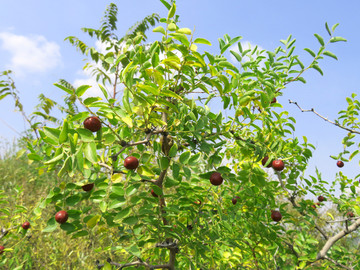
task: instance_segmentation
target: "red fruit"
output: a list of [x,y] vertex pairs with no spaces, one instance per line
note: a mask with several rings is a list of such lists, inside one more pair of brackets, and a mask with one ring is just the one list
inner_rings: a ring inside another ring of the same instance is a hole
[[137,158],[133,156],[131,156],[127,157],[124,161],[124,167],[130,170],[134,170],[139,166],[139,162]]
[[0,253],[1,255],[4,251],[5,247],[4,246],[0,246]]
[[[267,162],[269,158],[270,157],[266,156],[262,159],[262,164],[264,167]],[[270,168],[272,166],[272,162],[270,161],[268,165],[265,167]]]
[[341,161],[337,161],[337,166],[341,168],[342,167],[344,166],[344,163]]
[[84,191],[88,192],[92,190],[94,186],[94,183],[90,183],[83,185],[82,188]]
[[220,173],[219,172],[215,172],[211,174],[210,179],[211,184],[217,186],[222,184],[223,180],[223,178],[222,178]]
[[278,102],[276,101],[278,100],[274,97],[271,102],[271,104]]
[[61,224],[65,223],[68,219],[68,213],[66,211],[62,210],[58,212],[57,212],[55,216],[55,220],[60,224]]
[[151,193],[153,197],[158,197],[158,196],[152,188]]
[[272,168],[277,171],[281,171],[283,170],[285,166],[284,167],[284,162],[281,160],[275,160],[270,164],[272,164]]
[[101,129],[101,123],[98,117],[94,116],[93,116],[86,118],[83,123],[85,128],[93,132],[96,132]]
[[22,228],[25,230],[29,229],[30,227],[30,223],[29,222],[25,222],[22,224]]
[[326,199],[322,196],[319,196],[318,199],[319,202],[322,202]]
[[233,197],[232,202],[234,206],[237,202],[237,199],[235,198],[234,199]]
[[351,218],[353,218],[355,216],[353,212],[352,213],[351,211],[347,213],[347,216]]
[[277,222],[281,220],[282,218],[282,216],[280,212],[275,210],[272,210],[271,213],[271,218],[272,220]]
[[310,206],[313,207],[311,208],[316,209],[317,208],[315,204]]

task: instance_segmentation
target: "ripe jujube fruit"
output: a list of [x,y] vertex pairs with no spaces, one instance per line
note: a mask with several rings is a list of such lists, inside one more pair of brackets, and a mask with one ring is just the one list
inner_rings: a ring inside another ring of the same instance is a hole
[[235,198],[232,199],[232,203],[234,206],[237,202],[237,199]]
[[343,161],[339,161],[341,160],[337,161],[337,166],[341,168],[341,167],[345,166],[344,165]]
[[348,217],[353,218],[354,217],[354,213],[350,211],[347,213],[347,215]]
[[139,166],[139,162],[137,158],[133,156],[128,156],[130,157],[125,158],[124,163],[124,167],[130,170],[134,170]]
[[158,196],[152,188],[151,193],[153,197],[158,197]]
[[[265,156],[262,160],[262,165],[265,166],[268,161],[269,157],[267,156]],[[266,167],[269,168],[272,166],[272,161],[270,161]]]
[[101,129],[101,122],[98,117],[94,116],[93,116],[86,118],[83,123],[85,128],[93,132],[96,132]]
[[55,216],[55,220],[60,224],[61,224],[65,223],[68,219],[68,213],[66,211],[62,210],[58,212],[57,212]]
[[223,179],[220,173],[219,172],[215,172],[211,174],[210,179],[211,184],[217,186],[222,184],[223,180]]
[[22,228],[25,230],[29,229],[30,228],[30,224],[27,220],[27,222],[25,222],[22,224]]
[[84,191],[88,192],[92,190],[94,186],[94,183],[90,183],[83,185],[82,188]]
[[283,170],[285,166],[283,161],[281,160],[275,160],[270,164],[272,164],[272,168],[277,171],[281,171]]
[[271,218],[272,220],[277,222],[281,220],[282,218],[282,216],[280,212],[276,210],[272,210],[271,213]]
[[319,203],[320,202],[322,202],[326,199],[324,197],[320,195],[318,198]]
[[4,251],[5,247],[4,246],[0,246],[0,253],[1,255]]

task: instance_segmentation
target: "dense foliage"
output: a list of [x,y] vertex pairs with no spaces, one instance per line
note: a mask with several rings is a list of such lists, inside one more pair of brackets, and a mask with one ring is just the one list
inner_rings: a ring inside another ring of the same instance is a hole
[[[117,8],[113,3],[108,7],[100,29],[83,28],[84,32],[106,45],[106,52],[100,52],[73,36],[66,39],[93,61],[86,65],[98,82],[102,96],[87,96],[88,84],[75,88],[64,79],[54,84],[66,93],[64,106],[43,96],[37,111],[29,118],[34,138],[27,141],[27,155],[44,175],[56,171],[60,180],[28,215],[42,216],[48,220],[42,233],[55,233],[61,229],[73,238],[109,240],[93,251],[111,251],[110,260],[97,262],[98,267],[111,269],[111,265],[131,269],[201,269],[328,269],[336,267],[359,270],[360,261],[355,243],[348,241],[336,242],[360,227],[360,220],[349,215],[334,227],[323,221],[331,217],[344,215],[349,211],[360,214],[357,202],[356,182],[340,173],[329,190],[319,175],[305,179],[304,173],[314,148],[305,138],[294,137],[295,120],[276,100],[289,83],[306,82],[302,73],[311,68],[323,73],[318,63],[324,56],[336,58],[328,49],[329,44],[346,40],[333,35],[337,24],[331,28],[325,25],[329,36],[327,44],[320,35],[314,34],[319,43],[319,50],[304,49],[314,58],[308,65],[303,64],[295,51],[295,40],[290,35],[274,52],[250,48],[242,48],[240,36],[232,38],[227,35],[219,39],[219,55],[214,55],[202,49],[212,43],[187,28],[180,28],[175,4],[161,0],[168,10],[167,19],[154,14],[137,23],[122,39],[116,34]],[[336,125],[349,131],[342,144],[351,147],[358,128],[359,103],[355,95],[348,99],[349,107],[342,112]],[[304,198],[309,194],[325,196],[327,203],[333,202],[337,207],[338,214],[321,215],[319,208],[324,205]],[[5,71],[1,94],[11,94],[17,98],[15,87]],[[55,221],[55,213],[61,210],[66,211],[70,219],[60,225]],[[358,152],[345,149],[336,159],[350,161]],[[148,44],[145,33],[151,26],[160,38]],[[51,113],[54,106],[58,106],[64,118],[58,121]],[[237,50],[229,50],[238,63],[228,61],[225,53],[236,44]],[[339,182],[343,195],[336,196],[334,187]],[[92,190],[84,191],[83,185],[94,183]]]

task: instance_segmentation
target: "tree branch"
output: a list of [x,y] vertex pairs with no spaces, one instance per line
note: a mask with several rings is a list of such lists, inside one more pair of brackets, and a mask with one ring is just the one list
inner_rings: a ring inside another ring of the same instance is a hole
[[299,103],[289,100],[290,105],[291,104],[295,104],[301,111],[302,112],[311,112],[313,113],[324,120],[332,124],[341,128],[342,129],[349,131],[351,133],[353,133],[360,134],[360,131],[359,131],[352,129],[346,127],[341,125],[340,124],[333,121],[332,121],[316,112],[313,108],[306,110],[301,108],[298,104]]

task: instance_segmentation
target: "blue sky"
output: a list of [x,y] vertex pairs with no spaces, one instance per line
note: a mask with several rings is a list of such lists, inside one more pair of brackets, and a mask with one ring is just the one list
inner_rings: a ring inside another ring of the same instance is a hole
[[[316,50],[319,45],[313,34],[317,33],[328,39],[324,25],[326,21],[330,25],[340,23],[335,35],[344,36],[349,42],[332,44],[328,49],[338,56],[338,61],[328,58],[321,61],[320,65],[324,72],[324,76],[313,70],[304,74],[307,84],[295,83],[289,86],[278,100],[297,120],[296,136],[306,136],[318,148],[310,164],[310,173],[314,171],[315,164],[323,173],[324,179],[331,179],[339,169],[329,155],[337,154],[342,148],[341,139],[345,132],[329,124],[312,114],[300,113],[296,107],[288,104],[288,98],[297,101],[303,108],[314,108],[323,115],[332,119],[336,118],[337,112],[346,106],[345,97],[359,92],[359,69],[360,56],[357,52],[360,42],[359,30],[360,26],[360,2],[355,0],[342,2],[332,0],[324,1],[285,1],[281,0],[241,1],[177,0],[177,11],[181,21],[180,26],[195,29],[195,36],[207,38],[214,46],[205,49],[214,53],[218,52],[218,38],[227,33],[232,37],[242,36],[244,40],[268,50],[273,50],[280,45],[279,40],[287,38],[290,33],[297,39],[295,52],[301,56],[304,63],[308,63],[312,59],[302,49],[307,47]],[[63,39],[71,35],[87,40],[85,35],[80,31],[82,27],[98,27],[106,6],[112,1],[78,0],[49,1],[45,0],[15,0],[2,2],[0,20],[0,70],[10,69],[14,70],[14,78],[26,111],[30,113],[36,104],[38,95],[42,93],[55,100],[60,100],[63,93],[52,84],[62,78],[75,84],[90,82],[89,77],[82,72],[84,57]],[[113,1],[119,7],[119,19],[118,28],[120,36],[137,21],[155,12],[164,17],[168,12],[158,0],[127,0],[125,1]],[[14,105],[11,99],[4,99],[0,106],[0,137],[10,140],[18,134],[13,131],[22,132],[25,128],[21,115],[14,111]],[[359,173],[358,159],[346,164],[342,171],[351,177]]]

